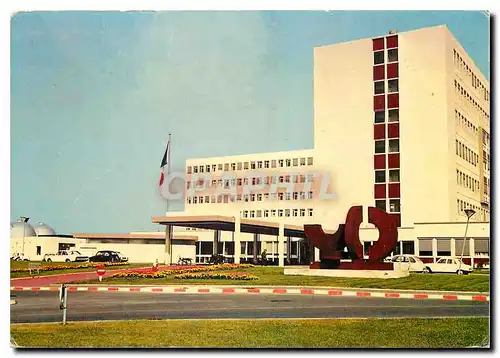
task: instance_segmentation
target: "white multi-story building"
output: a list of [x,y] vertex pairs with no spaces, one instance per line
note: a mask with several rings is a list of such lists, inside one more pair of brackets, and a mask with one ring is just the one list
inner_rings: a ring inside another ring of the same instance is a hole
[[[292,223],[296,225],[316,223],[333,230],[344,221],[348,209],[353,205],[375,206],[389,212],[398,221],[400,244],[396,251],[416,254],[428,260],[441,256],[459,255],[465,227],[464,209],[470,208],[476,210],[468,229],[472,245],[466,243],[465,257],[484,257],[489,251],[490,124],[490,104],[489,83],[445,25],[416,30],[314,48],[314,148],[306,150],[209,158],[191,159],[186,162],[186,183],[185,214],[239,216],[263,221]],[[211,252],[211,233],[201,234],[196,255],[200,261]],[[377,237],[377,231],[369,223],[361,227],[361,237],[367,247]],[[262,246],[276,252],[277,238],[262,236]],[[243,235],[242,241],[253,241],[251,234]],[[291,254],[298,254],[300,247],[298,241]],[[221,252],[232,254],[223,244]],[[221,241],[232,242],[229,236]]]

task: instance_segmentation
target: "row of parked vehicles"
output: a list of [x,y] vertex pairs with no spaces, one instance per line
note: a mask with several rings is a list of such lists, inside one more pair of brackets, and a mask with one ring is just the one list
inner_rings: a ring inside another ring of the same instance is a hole
[[456,273],[457,275],[468,274],[473,271],[473,267],[464,263],[463,260],[460,264],[460,258],[441,258],[434,263],[425,263],[417,257],[413,255],[397,255],[387,259],[387,261],[392,262],[398,267],[404,270],[409,270],[410,272],[433,273]]
[[[45,254],[42,259],[42,261],[47,262],[128,262],[128,258],[122,255],[120,252],[112,250],[104,250],[98,251],[95,255],[91,256],[87,256],[82,254],[76,250],[61,250],[56,253],[49,254]],[[21,253],[15,253],[11,258],[11,260],[18,261],[30,261],[30,258],[25,255]]]

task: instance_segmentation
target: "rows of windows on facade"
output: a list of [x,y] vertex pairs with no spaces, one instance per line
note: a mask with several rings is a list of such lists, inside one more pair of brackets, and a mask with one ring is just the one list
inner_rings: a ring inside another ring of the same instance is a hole
[[313,191],[306,192],[303,191],[299,192],[285,192],[269,193],[247,194],[238,194],[234,195],[226,194],[216,195],[195,196],[186,198],[186,202],[189,204],[228,203],[235,202],[250,202],[268,200],[304,200],[313,199]]
[[224,172],[231,171],[277,168],[308,166],[313,166],[313,157],[301,158],[278,159],[270,160],[250,161],[240,162],[224,163],[201,165],[187,166],[187,174],[198,173],[222,171]]
[[313,208],[303,208],[299,209],[278,209],[256,210],[244,210],[240,211],[240,216],[244,218],[258,218],[262,217],[266,218],[271,217],[307,217],[305,216],[312,217],[313,215]]
[[[387,80],[378,80],[374,81],[374,95],[397,93],[399,92],[399,78],[392,78]],[[398,62],[398,48],[391,48],[393,49],[382,50],[374,52],[374,65],[382,65],[385,63],[389,64]],[[387,114],[388,122],[399,122],[399,111],[398,107],[393,109],[388,109]],[[374,120],[375,123],[384,123],[386,120],[386,111],[384,110],[375,111]]]
[[203,178],[198,178],[196,182],[186,181],[186,189],[218,188],[217,187],[228,189],[232,187],[247,185],[260,185],[262,184],[266,185],[273,184],[306,183],[310,183],[314,182],[314,174],[310,173],[308,174],[298,174],[266,176],[260,176],[240,178],[206,180]]
[[[453,51],[454,65],[458,72],[464,80],[470,80],[472,86],[476,91],[479,96],[485,100],[483,101],[490,102],[490,94],[488,90],[478,78],[464,59],[463,59],[455,49]],[[470,99],[469,94],[465,93]],[[457,83],[455,80],[455,87]],[[461,94],[464,94],[463,90]]]

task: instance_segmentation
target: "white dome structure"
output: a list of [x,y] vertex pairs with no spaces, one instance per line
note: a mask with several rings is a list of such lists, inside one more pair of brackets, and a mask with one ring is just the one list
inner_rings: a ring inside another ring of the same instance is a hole
[[37,236],[54,236],[56,235],[56,231],[54,229],[42,222],[39,222],[34,228],[35,231]]
[[32,237],[37,236],[37,234],[33,226],[28,223],[24,222],[11,222],[11,238],[15,238]]

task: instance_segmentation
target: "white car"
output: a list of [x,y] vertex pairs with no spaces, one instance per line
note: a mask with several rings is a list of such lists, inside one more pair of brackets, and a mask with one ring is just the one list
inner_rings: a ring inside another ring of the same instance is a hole
[[460,266],[460,259],[456,258],[441,258],[435,263],[430,263],[426,264],[426,271],[429,273],[455,273],[459,275],[463,274],[467,274],[473,271],[472,267],[462,262]]
[[22,253],[14,253],[16,254],[12,255],[10,259],[16,261],[30,261],[30,258]]
[[404,271],[417,272],[426,272],[426,265],[417,257],[413,255],[397,255],[391,258],[393,263],[394,263],[394,267],[400,269]]
[[43,260],[43,261],[52,262],[84,262],[88,261],[89,257],[81,254],[79,251],[64,250],[60,250],[62,251],[59,251],[55,254],[48,254],[44,255]]

